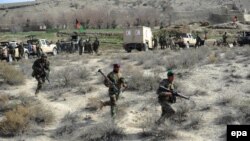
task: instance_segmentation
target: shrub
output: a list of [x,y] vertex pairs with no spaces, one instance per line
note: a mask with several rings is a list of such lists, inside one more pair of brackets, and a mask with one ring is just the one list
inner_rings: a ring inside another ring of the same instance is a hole
[[9,101],[9,97],[6,95],[0,95],[0,111],[4,110],[6,108],[7,104]]
[[222,115],[222,116],[215,119],[215,123],[218,125],[227,125],[231,124],[239,119],[240,119],[240,118],[234,115],[230,114],[225,114],[227,115]]
[[90,71],[83,67],[71,66],[72,67],[67,67],[56,72],[53,72],[50,76],[52,77],[49,79],[53,80],[53,84],[52,82],[49,86],[45,86],[45,89],[50,90],[50,89],[61,88],[61,87],[66,88],[70,88],[74,87],[79,86],[81,82],[85,82],[90,79]]
[[19,85],[24,83],[25,82],[25,78],[23,73],[22,73],[14,67],[6,63],[2,62],[0,62],[0,77],[2,77],[7,84],[12,85]]
[[201,116],[193,115],[189,117],[187,122],[188,123],[184,125],[184,129],[187,129],[185,130],[190,129],[197,129],[195,130],[199,129],[199,126],[202,120],[202,117]]
[[234,96],[228,95],[230,96],[224,96],[218,99],[216,103],[218,104],[216,105],[227,106],[229,104],[233,103],[235,100],[235,96]]
[[22,98],[21,101],[20,105],[15,106],[14,108],[4,113],[4,117],[3,120],[0,121],[0,135],[3,136],[14,136],[25,132],[29,130],[32,124],[32,123],[36,123],[38,125],[43,125],[51,123],[53,121],[54,117],[53,113],[48,109],[46,108],[44,108],[44,106],[40,104],[36,105],[33,103],[27,103],[22,101]]
[[128,85],[128,89],[131,90],[140,91],[138,92],[143,93],[151,91],[156,91],[159,85],[160,79],[160,77],[158,76],[152,75],[144,76],[143,73],[139,72],[135,72],[129,76]]
[[118,126],[111,122],[106,122],[104,123],[100,123],[95,125],[90,128],[85,130],[83,134],[79,137],[81,140],[92,141],[118,141],[122,140],[125,136],[125,135],[122,128],[119,128]]
[[5,118],[0,123],[0,135],[5,136],[13,136],[25,131],[28,127],[29,113],[29,109],[26,107],[21,106],[17,106],[16,108],[12,110],[7,112],[4,114]]

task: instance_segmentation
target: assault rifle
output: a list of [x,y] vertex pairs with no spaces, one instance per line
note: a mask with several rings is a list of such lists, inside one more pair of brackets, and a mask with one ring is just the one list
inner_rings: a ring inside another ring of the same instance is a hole
[[162,90],[168,92],[172,93],[174,101],[176,98],[177,97],[183,98],[189,100],[190,98],[180,94],[176,91],[172,91],[167,89],[166,87],[162,86],[159,87],[162,89],[164,89]]
[[98,71],[105,79],[111,87],[115,89],[115,91],[119,92],[119,90],[113,82],[101,71],[101,69],[98,70]]

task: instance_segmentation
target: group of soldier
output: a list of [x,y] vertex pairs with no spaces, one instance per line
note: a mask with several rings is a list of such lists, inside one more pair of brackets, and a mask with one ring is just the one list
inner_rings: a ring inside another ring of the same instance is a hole
[[79,39],[79,41],[72,41],[69,43],[68,43],[61,41],[58,40],[56,44],[57,46],[58,51],[60,52],[64,52],[73,53],[78,51],[80,56],[81,55],[84,53],[88,53],[92,54],[94,53],[98,54],[100,43],[97,37],[96,37],[94,41],[92,43],[91,38],[89,38],[85,40],[82,38]]
[[[24,47],[22,42],[18,43],[14,43],[14,42],[12,43],[7,43],[6,46],[0,49],[0,59],[3,60],[9,61],[11,60],[15,61],[18,57],[18,59],[22,59],[24,56]],[[17,50],[18,52],[18,56],[16,56],[16,47],[19,50]]]
[[[100,106],[99,108],[101,109],[106,106],[110,106],[111,118],[115,119],[117,111],[117,102],[122,91],[128,87],[126,80],[122,76],[121,72],[120,71],[121,66],[118,64],[114,64],[113,66],[113,70],[106,76],[103,74],[105,76],[104,85],[109,88],[108,89],[109,96],[110,100],[106,101],[100,101]],[[174,79],[174,72],[170,69],[167,74],[168,78],[162,80],[156,93],[158,94],[158,100],[162,108],[162,113],[160,119],[155,123],[159,124],[164,123],[165,119],[171,117],[175,112],[175,111],[171,106],[172,103],[175,103],[175,98],[173,93],[174,87],[173,83]],[[33,71],[32,76],[38,81],[37,88],[35,92],[35,95],[37,95],[41,89],[43,84],[47,78],[49,76],[47,76],[50,70],[50,63],[47,59],[47,56],[43,53],[40,58],[35,61],[32,67]],[[164,89],[161,88],[164,87]]]

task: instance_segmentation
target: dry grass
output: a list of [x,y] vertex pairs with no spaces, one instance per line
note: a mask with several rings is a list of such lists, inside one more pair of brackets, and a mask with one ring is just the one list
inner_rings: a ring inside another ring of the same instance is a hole
[[87,109],[91,111],[95,111],[99,109],[97,108],[99,108],[101,103],[99,102],[101,102],[100,99],[93,97],[91,98],[89,98],[88,101],[87,107],[84,109]]
[[13,66],[8,64],[9,63],[1,62],[0,63],[0,79],[1,77],[5,80],[3,81],[10,85],[19,85],[24,83],[25,82],[25,78],[23,73],[22,73]]
[[217,100],[216,104],[222,106],[226,106],[232,104],[234,101],[235,103],[236,97],[235,96],[229,95],[227,96],[223,96]]
[[125,136],[125,135],[122,128],[119,127],[115,124],[111,122],[103,122],[105,123],[100,123],[92,126],[92,127],[89,128],[84,130],[83,134],[79,137],[80,140],[93,141],[121,141]]
[[142,72],[138,72],[138,71],[131,74],[125,76],[129,76],[128,80],[129,84],[128,82],[128,88],[129,90],[138,91],[141,93],[145,93],[151,91],[156,91],[158,87],[160,81],[160,77],[156,75],[152,75],[144,76]]
[[27,130],[28,126],[29,116],[29,109],[25,107],[21,106],[17,106],[16,108],[12,110],[7,112],[4,114],[5,118],[0,123],[0,135],[3,136],[13,136],[23,132]]
[[234,122],[239,121],[240,118],[238,116],[231,114],[225,114],[215,119],[215,123],[218,125],[228,125],[233,123]]
[[5,95],[2,95],[1,93],[0,98],[0,111],[4,111],[5,110],[7,105],[9,101],[9,96]]
[[50,79],[54,81],[49,85],[45,85],[44,89],[45,88],[47,90],[53,90],[56,88],[71,88],[79,86],[83,82],[87,82],[90,78],[90,71],[84,67],[73,66],[69,66],[67,67],[55,72],[52,72],[51,77]]
[[[9,110],[4,112],[3,116],[3,120],[0,121],[0,136],[15,136],[19,134],[23,134],[31,129],[32,125],[36,124],[37,125],[46,125],[50,123],[54,120],[54,116],[52,112],[47,108],[43,105],[39,104],[40,103],[36,101],[34,102],[31,101],[35,101],[30,98],[22,96],[18,97],[18,99],[13,99],[18,103],[14,106],[6,105],[10,107]],[[16,101],[19,100],[20,102]],[[5,100],[7,100],[6,97]]]
[[199,129],[202,121],[202,116],[196,115],[192,115],[188,117],[188,121],[187,122],[184,126],[184,129],[188,130],[192,129],[197,130]]

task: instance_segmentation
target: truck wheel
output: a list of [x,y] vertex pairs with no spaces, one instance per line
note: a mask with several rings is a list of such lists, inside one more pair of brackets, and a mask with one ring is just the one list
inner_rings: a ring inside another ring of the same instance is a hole
[[53,55],[56,56],[57,55],[57,51],[54,47],[53,51]]

